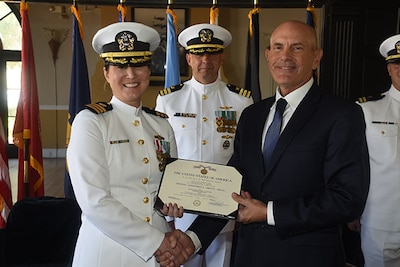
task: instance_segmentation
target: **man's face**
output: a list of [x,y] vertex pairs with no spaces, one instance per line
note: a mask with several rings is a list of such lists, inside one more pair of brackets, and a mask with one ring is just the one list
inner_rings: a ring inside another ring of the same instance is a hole
[[191,67],[194,78],[199,82],[204,84],[208,84],[214,82],[218,77],[218,73],[219,69],[222,64],[224,59],[224,53],[213,54],[209,54],[205,53],[200,55],[197,55],[188,53],[186,56],[187,64]]
[[322,50],[316,48],[316,43],[315,36],[310,29],[301,24],[291,23],[286,23],[278,27],[271,36],[270,43],[270,47],[266,50],[265,55],[272,76],[279,86],[282,94],[285,95],[300,87],[304,84],[311,78],[313,70],[316,69],[322,56]]
[[387,64],[387,68],[389,75],[391,78],[392,83],[395,88],[400,91],[400,62],[398,63],[391,63]]

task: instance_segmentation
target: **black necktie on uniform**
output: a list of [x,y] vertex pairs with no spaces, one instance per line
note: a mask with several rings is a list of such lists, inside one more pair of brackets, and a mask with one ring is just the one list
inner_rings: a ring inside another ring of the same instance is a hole
[[266,133],[264,143],[263,150],[264,162],[264,166],[265,170],[268,165],[273,152],[279,137],[281,129],[282,123],[282,119],[283,113],[287,104],[286,100],[282,98],[281,98],[277,101],[276,108],[273,120]]

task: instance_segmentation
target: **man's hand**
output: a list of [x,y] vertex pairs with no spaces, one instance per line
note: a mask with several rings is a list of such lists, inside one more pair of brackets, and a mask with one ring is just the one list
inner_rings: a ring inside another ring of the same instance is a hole
[[176,217],[180,218],[183,216],[184,210],[182,206],[180,208],[175,202],[174,204],[170,203],[168,204],[164,203],[163,208],[164,209],[159,210],[164,216],[168,216],[176,218]]
[[162,267],[178,267],[185,262],[188,261],[189,257],[194,253],[195,248],[193,243],[191,239],[185,234],[179,230],[175,230],[165,234],[165,237],[161,245],[157,251],[156,251],[155,255],[158,261]]
[[360,221],[361,220],[357,219],[353,221],[348,223],[347,225],[350,230],[352,231],[359,232],[361,231],[361,226]]
[[245,224],[257,222],[265,222],[267,217],[267,207],[265,203],[259,200],[252,198],[249,192],[241,191],[241,196],[236,193],[232,193],[232,198],[239,204],[238,215],[237,221]]

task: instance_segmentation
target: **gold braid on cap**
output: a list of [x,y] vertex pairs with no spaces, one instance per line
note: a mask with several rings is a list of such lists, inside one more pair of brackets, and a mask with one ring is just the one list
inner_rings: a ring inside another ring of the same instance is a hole
[[400,58],[400,54],[395,54],[397,55],[393,55],[386,57],[385,61],[386,60],[387,61],[393,59],[399,59]]
[[143,57],[147,56],[151,56],[153,53],[149,51],[132,51],[130,52],[107,52],[100,54],[100,57],[104,58],[123,57],[134,57],[143,56]]
[[[208,45],[202,44],[193,44],[195,45],[190,45],[186,47],[186,50],[189,50],[201,48],[205,48],[205,47],[209,48],[224,49],[224,46],[219,44],[206,44]],[[219,50],[214,50],[217,51]]]
[[151,59],[151,57],[135,57],[121,58],[117,58],[107,57],[103,59],[110,63],[119,64],[124,65],[129,63],[136,64],[145,63],[150,61]]
[[400,58],[400,42],[398,41],[395,45],[396,50],[397,54],[388,56],[385,60],[387,61],[392,59],[396,59]]
[[192,54],[197,54],[210,53],[210,54],[219,52],[224,49],[224,46],[215,44],[217,45],[206,45],[208,46],[200,45],[191,45],[186,48],[186,51]]

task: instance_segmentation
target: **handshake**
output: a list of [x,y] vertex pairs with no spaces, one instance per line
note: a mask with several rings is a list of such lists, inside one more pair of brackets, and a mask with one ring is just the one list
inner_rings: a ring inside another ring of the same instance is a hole
[[184,263],[189,260],[190,256],[194,253],[195,247],[191,239],[186,234],[179,230],[173,230],[173,231],[166,233],[164,238],[160,246],[154,255],[162,267],[178,267]]
[[[192,241],[188,235],[179,230],[173,230],[173,231],[166,233],[162,242],[160,246],[154,254],[155,257],[162,267],[178,267],[184,263],[189,260],[190,256],[194,253],[195,247]],[[168,203],[170,204],[164,204],[163,209],[159,210],[164,216],[177,217],[182,217],[184,211],[183,207],[178,207],[176,203],[174,204]]]
[[[191,238],[186,234],[179,230],[173,230],[172,232],[166,233],[162,243],[158,249],[154,254],[157,260],[162,267],[178,267],[189,259],[195,250],[195,246]],[[244,224],[248,224],[258,222],[266,222],[267,220],[268,209],[265,203],[252,197],[249,192],[241,191],[240,195],[236,193],[232,193],[232,198],[239,204],[238,211],[238,215],[236,221]],[[163,209],[159,211],[164,215],[167,215],[171,217],[183,217],[183,208],[171,203],[169,204],[164,204]]]

